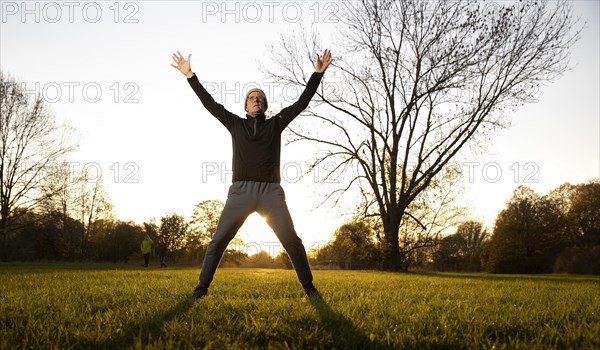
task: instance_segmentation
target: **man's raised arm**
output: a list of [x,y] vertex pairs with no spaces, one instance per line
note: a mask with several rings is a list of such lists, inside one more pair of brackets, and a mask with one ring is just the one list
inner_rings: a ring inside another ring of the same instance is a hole
[[207,92],[191,69],[191,54],[189,54],[187,60],[183,56],[178,50],[172,57],[175,63],[170,65],[185,75],[190,85],[206,109],[216,118],[230,131],[233,124],[234,118],[238,117],[225,109],[224,106],[216,102],[211,95]]
[[282,130],[297,116],[307,107],[310,101],[315,94],[324,72],[327,69],[331,62],[331,54],[329,50],[325,49],[322,57],[318,55],[315,65],[315,71],[311,76],[303,92],[297,101],[293,104],[283,109],[280,113],[282,120],[281,126]]

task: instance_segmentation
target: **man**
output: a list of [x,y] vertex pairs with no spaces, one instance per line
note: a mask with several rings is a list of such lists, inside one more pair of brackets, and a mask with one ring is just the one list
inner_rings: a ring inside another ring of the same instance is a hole
[[265,93],[259,89],[252,89],[247,93],[244,105],[246,116],[242,118],[228,111],[211,97],[191,69],[191,54],[185,59],[179,51],[173,55],[174,64],[170,64],[186,76],[190,85],[206,109],[227,128],[231,135],[233,147],[233,182],[229,189],[228,197],[212,239],[208,246],[199,278],[199,282],[191,297],[195,300],[207,295],[210,284],[226,248],[248,216],[255,211],[264,217],[279,239],[291,260],[299,280],[307,296],[312,297],[319,297],[319,293],[312,283],[313,279],[306,252],[301,240],[297,235],[285,199],[285,195],[280,183],[280,160],[281,134],[291,121],[305,109],[316,92],[324,72],[331,62],[331,53],[326,49],[321,57],[317,57],[315,69],[298,101],[283,110],[271,118],[266,119],[265,115],[268,105]]

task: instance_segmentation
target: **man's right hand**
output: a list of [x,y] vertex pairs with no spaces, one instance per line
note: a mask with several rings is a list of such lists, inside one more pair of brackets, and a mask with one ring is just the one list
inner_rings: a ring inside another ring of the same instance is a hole
[[193,74],[191,70],[191,54],[189,54],[187,60],[185,60],[182,54],[178,51],[176,52],[178,53],[172,55],[172,57],[176,64],[171,64],[171,66],[177,69],[188,78],[192,78]]

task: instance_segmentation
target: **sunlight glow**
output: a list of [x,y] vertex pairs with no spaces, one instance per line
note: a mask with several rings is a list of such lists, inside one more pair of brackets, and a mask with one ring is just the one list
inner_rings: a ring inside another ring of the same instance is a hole
[[277,255],[282,248],[283,248],[277,237],[271,228],[267,224],[265,219],[257,213],[253,213],[248,217],[243,225],[238,232],[238,236],[248,245],[247,250],[247,254],[250,255],[256,254],[262,250],[273,256]]

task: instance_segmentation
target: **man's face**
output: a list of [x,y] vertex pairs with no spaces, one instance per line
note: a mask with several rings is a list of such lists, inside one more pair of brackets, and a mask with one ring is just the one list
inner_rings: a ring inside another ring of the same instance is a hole
[[246,102],[246,111],[249,113],[261,113],[265,112],[264,107],[265,109],[265,101],[263,96],[260,92],[256,91],[250,94]]

